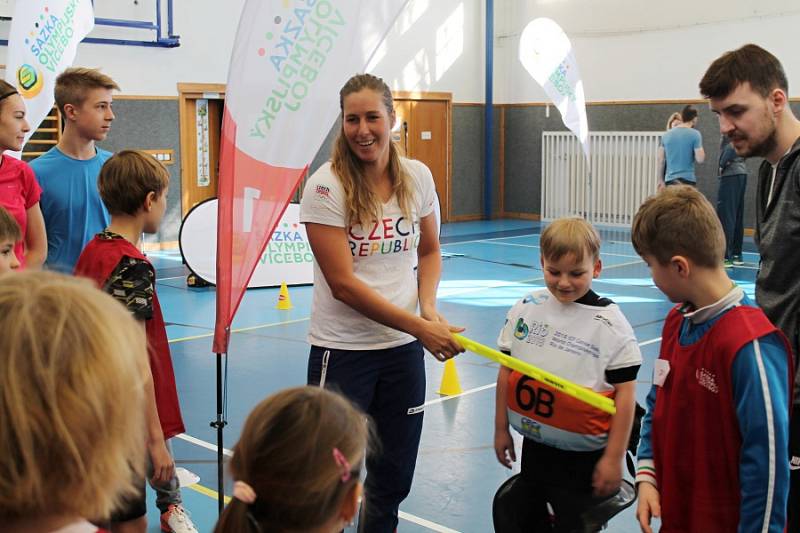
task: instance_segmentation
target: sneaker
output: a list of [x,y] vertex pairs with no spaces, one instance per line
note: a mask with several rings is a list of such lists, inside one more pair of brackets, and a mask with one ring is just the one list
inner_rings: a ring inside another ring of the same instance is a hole
[[725,269],[726,268],[733,268],[734,264],[731,260],[727,259],[725,259],[723,263]]
[[172,504],[169,507],[167,512],[161,514],[161,531],[168,533],[199,533],[189,516],[188,512],[180,505]]
[[732,259],[732,264],[738,266],[744,265],[744,261],[740,255],[734,255]]

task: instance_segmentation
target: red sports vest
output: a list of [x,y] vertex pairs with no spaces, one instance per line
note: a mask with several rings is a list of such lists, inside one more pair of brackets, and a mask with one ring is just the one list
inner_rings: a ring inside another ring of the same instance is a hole
[[679,335],[682,318],[676,307],[669,313],[663,331],[663,338],[659,358],[669,361],[670,369],[663,385],[657,389],[656,403],[652,421],[652,444],[662,512],[662,533],[681,532],[736,532],[739,523],[740,503],[739,473],[741,437],[733,399],[732,364],[740,349],[755,339],[777,332],[786,343],[779,331],[757,307],[738,306],[725,313],[697,343],[687,346],[680,346]]
[[[173,368],[165,326],[157,294],[154,289],[153,298],[153,317],[145,321],[145,325],[148,348],[149,361],[154,384],[157,409],[164,437],[169,438],[185,431],[181,415]],[[85,247],[76,265],[75,273],[93,280],[102,289],[114,270],[125,255],[131,257],[149,262],[145,256],[127,240],[122,238],[103,239],[96,236]]]

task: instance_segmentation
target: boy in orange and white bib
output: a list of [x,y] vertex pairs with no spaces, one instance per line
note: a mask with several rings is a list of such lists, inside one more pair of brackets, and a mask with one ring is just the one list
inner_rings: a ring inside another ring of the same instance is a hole
[[[591,281],[599,275],[601,268],[599,255],[600,239],[595,229],[582,218],[567,218],[554,221],[541,235],[541,261],[547,289],[529,294],[512,307],[498,339],[499,348],[504,352],[615,400],[618,413],[612,416],[562,393],[556,389],[502,366],[498,374],[495,429],[495,451],[499,462],[509,468],[516,457],[508,424],[524,436],[521,475],[513,490],[520,492],[508,501],[525,501],[526,505],[498,509],[504,513],[512,513],[520,531],[582,531],[581,514],[585,509],[616,493],[621,483],[623,459],[627,448],[635,404],[635,381],[641,362],[641,356],[633,330],[616,304],[591,291]],[[547,504],[552,506],[555,522],[549,515]]]

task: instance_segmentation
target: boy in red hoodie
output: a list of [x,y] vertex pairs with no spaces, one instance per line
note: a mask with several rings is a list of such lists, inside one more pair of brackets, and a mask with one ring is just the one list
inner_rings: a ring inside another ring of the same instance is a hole
[[[153,377],[147,412],[148,450],[152,470],[151,483],[159,495],[159,502],[168,497],[172,502],[162,513],[162,531],[192,532],[197,531],[180,505],[179,486],[167,440],[184,431],[166,331],[155,287],[155,269],[140,250],[141,234],[157,232],[165,212],[169,179],[168,171],[151,156],[142,152],[126,150],[111,157],[102,167],[98,180],[100,195],[111,215],[111,224],[86,245],[75,268],[75,273],[92,279],[104,290],[125,305],[146,331],[151,372]],[[113,522],[146,524],[144,480],[142,480],[140,498],[127,502],[126,508],[112,518]]]

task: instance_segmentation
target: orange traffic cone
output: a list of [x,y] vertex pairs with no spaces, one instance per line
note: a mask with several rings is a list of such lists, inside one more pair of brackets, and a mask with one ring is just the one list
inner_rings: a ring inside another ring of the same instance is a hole
[[288,310],[292,309],[292,306],[288,290],[287,284],[284,282],[282,282],[278,298],[277,306],[276,304],[275,308],[279,310]]

